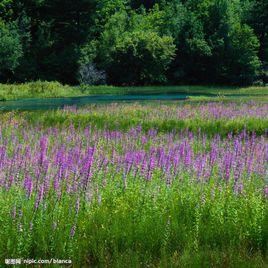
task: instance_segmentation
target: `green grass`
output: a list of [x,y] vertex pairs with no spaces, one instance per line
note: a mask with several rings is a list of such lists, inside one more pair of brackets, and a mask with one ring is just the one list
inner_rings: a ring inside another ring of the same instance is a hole
[[125,87],[103,86],[78,86],[74,87],[66,85],[64,86],[57,82],[45,82],[38,81],[34,82],[21,84],[0,84],[0,100],[11,100],[35,98],[44,98],[67,97],[108,94],[122,95],[123,94],[142,94],[165,93],[176,93],[203,94],[213,94],[221,97],[224,95],[228,97],[234,95],[240,97],[246,97],[242,95],[251,95],[251,97],[266,96],[268,99],[268,87],[248,87],[244,88],[232,87],[208,86],[161,86],[139,87]]
[[[53,190],[54,176],[50,180],[51,187],[37,210],[34,207],[38,194],[37,187],[29,199],[20,185],[25,178],[24,170],[29,171],[25,165],[13,179],[17,180],[10,189],[0,188],[0,264],[6,258],[21,258],[48,259],[52,258],[71,259],[76,267],[197,267],[215,267],[252,268],[267,267],[268,263],[267,241],[268,233],[268,213],[267,198],[263,196],[264,179],[257,174],[243,175],[244,188],[242,194],[235,193],[233,173],[229,182],[219,178],[217,166],[213,171],[211,181],[198,183],[186,169],[172,179],[172,185],[167,185],[164,171],[160,169],[155,170],[150,181],[146,181],[139,175],[128,174],[126,179],[127,183],[123,183],[123,173],[116,170],[116,165],[110,162],[107,174],[102,170],[93,174],[89,190],[80,190],[71,194],[66,193],[67,184],[62,183],[62,196]],[[107,142],[107,138],[101,134],[104,128],[126,131],[139,124],[147,131],[151,128],[158,128],[160,132],[188,129],[198,134],[199,129],[209,137],[217,134],[224,136],[231,131],[238,133],[245,129],[262,135],[268,127],[268,118],[240,117],[232,119],[220,118],[216,120],[208,119],[200,116],[200,105],[198,101],[180,106],[176,104],[162,105],[155,103],[141,105],[135,104],[92,105],[83,109],[75,109],[40,112],[13,112],[0,114],[0,146],[6,147],[6,156],[10,157],[15,152],[13,147],[17,144],[18,156],[23,158],[28,144],[39,155],[40,137],[49,136],[50,148],[71,148],[76,145],[85,147],[95,141],[95,135],[102,135],[100,140],[97,144],[99,157],[104,153],[109,157],[113,149],[120,154],[124,147],[130,140],[128,135],[113,141]],[[200,135],[193,143],[194,151],[202,154],[211,144],[210,137],[203,145],[203,139]],[[167,147],[167,143],[162,141],[163,135],[159,133],[159,144],[150,142],[145,146],[139,143],[140,149],[147,151],[158,146]],[[177,112],[185,109],[195,114],[190,118],[178,120],[173,119]],[[10,172],[17,168],[19,161],[0,174],[8,182]],[[261,109],[263,103],[247,104],[248,110]],[[85,127],[96,126],[90,135],[86,134]],[[70,233],[73,226],[76,226],[75,236],[71,238]],[[53,127],[57,135],[48,132],[47,127]],[[79,197],[80,203],[79,213],[76,210],[76,203]],[[228,146],[228,139],[222,139],[223,147]],[[10,217],[15,206],[18,216]],[[233,105],[238,111],[244,103]],[[217,103],[220,107],[225,108],[226,103]],[[75,137],[81,137],[80,143],[76,142]],[[37,175],[30,170],[32,177]],[[40,182],[46,177],[42,174]],[[48,149],[47,158],[51,156]],[[76,129],[71,128],[72,123]]]
[[[149,182],[139,175],[134,177],[132,173],[128,174],[125,185],[123,181],[123,171],[116,171],[116,165],[109,163],[108,173],[94,172],[87,193],[82,189],[69,195],[66,191],[67,184],[62,183],[62,193],[60,197],[53,187],[53,178],[51,178],[51,187],[37,210],[33,209],[39,192],[35,189],[30,197],[26,199],[26,193],[21,186],[24,179],[24,168],[18,173],[17,182],[10,189],[0,188],[0,262],[6,258],[21,258],[48,259],[52,258],[71,259],[75,267],[211,267],[258,268],[267,266],[268,207],[262,191],[264,184],[262,177],[254,174],[249,177],[245,174],[243,181],[244,185],[242,194],[234,193],[234,181],[232,177],[228,182],[219,178],[217,167],[213,171],[213,177],[207,182],[198,183],[187,170],[173,177],[170,187],[166,182],[163,170],[155,170]],[[3,140],[7,139],[7,155],[12,155],[16,141],[24,147],[23,140],[35,149],[41,136],[46,135],[46,129],[42,128],[38,131],[25,123],[15,128],[16,123],[13,117],[9,125],[3,124],[2,135]],[[66,129],[58,132],[57,136],[49,135],[51,149],[58,143],[73,147],[75,143],[66,143],[70,132]],[[117,152],[125,141],[109,145],[105,143],[106,138],[102,136],[102,140],[98,145],[108,153],[113,147]],[[72,133],[81,137],[82,144],[87,144],[89,137],[84,136],[84,132],[81,128]],[[206,145],[197,139],[195,144],[197,152],[202,152]],[[23,137],[21,130],[27,126],[29,138]],[[75,224],[76,230],[74,237],[70,236],[71,229]],[[80,203],[79,212],[76,211],[76,203],[79,197]],[[15,206],[16,217],[11,216]],[[151,144],[146,151],[155,146]]]
[[260,103],[264,102],[268,102],[268,94],[264,94],[246,95],[248,96],[244,95],[237,93],[239,94],[233,95],[227,95],[229,94],[221,95],[219,93],[219,95],[215,97],[207,96],[190,96],[187,102],[195,103],[196,102],[227,102],[225,103],[232,102],[240,103],[243,102],[248,102],[252,101]]
[[[212,135],[219,134],[225,137],[229,132],[238,133],[246,129],[247,131],[254,132],[258,135],[263,135],[268,127],[268,119],[254,119],[256,118],[227,120],[226,119],[210,120],[203,121],[197,118],[184,120],[171,120],[173,119],[145,121],[141,118],[137,117],[126,117],[112,116],[97,114],[85,114],[81,115],[77,114],[71,115],[72,114],[65,115],[59,112],[38,113],[34,112],[35,113],[24,113],[25,117],[24,118],[29,122],[35,124],[40,124],[47,127],[54,127],[52,126],[63,127],[68,126],[72,124],[76,127],[84,127],[91,125],[101,128],[107,128],[111,130],[120,130],[125,131],[137,125],[141,125],[144,131],[154,128],[158,129],[161,132],[165,132],[178,131],[187,129],[195,133],[196,133],[200,130],[208,135]],[[21,117],[20,112],[16,117]]]
[[[56,193],[52,191],[48,195],[43,205],[35,213],[33,208],[35,200],[34,194],[30,200],[25,200],[25,193],[18,191],[15,187],[7,192],[0,191],[1,218],[0,227],[0,251],[11,258],[22,256],[35,256],[35,259],[46,259],[52,257],[64,259],[71,259],[77,267],[86,263],[92,267],[156,267],[265,267],[266,244],[268,215],[267,204],[255,188],[253,181],[248,181],[244,188],[246,197],[233,194],[232,184],[219,186],[216,182],[200,185],[190,182],[185,173],[183,181],[177,181],[169,189],[161,179],[160,174],[154,174],[153,180],[147,183],[137,179],[128,178],[128,189],[123,191],[121,175],[114,178],[107,177],[107,185],[103,188],[99,185],[99,194],[102,198],[100,203],[95,193],[89,203],[81,197],[80,210],[77,216],[75,210],[75,204],[77,196],[64,194],[59,200]],[[11,207],[16,204],[24,216],[13,219],[9,216]],[[75,223],[77,231],[74,238],[70,238],[70,230]],[[19,223],[24,227],[22,232],[17,231]],[[58,222],[56,230],[52,229],[54,222]],[[33,232],[29,227],[32,221],[34,225]],[[98,178],[93,178],[95,184]]]
[[[210,103],[206,104],[198,102],[186,103],[178,105],[176,103],[160,104],[156,103],[132,104],[91,105],[77,110],[60,110],[42,111],[2,113],[2,120],[11,118],[18,121],[47,127],[58,127],[62,128],[67,127],[72,124],[77,128],[84,128],[90,125],[94,126],[100,129],[105,129],[126,131],[139,124],[146,131],[155,128],[164,133],[175,131],[189,130],[194,133],[202,132],[210,136],[218,134],[225,137],[229,132],[239,133],[245,129],[250,132],[254,132],[258,135],[264,135],[268,128],[268,116],[247,116],[247,112],[256,110],[265,113],[265,104],[259,103],[241,103],[233,104],[221,102],[216,104]],[[210,110],[203,112],[205,116],[199,112],[208,105],[213,105],[214,108],[218,107],[223,115],[217,118],[211,117]],[[224,113],[232,110],[235,114],[240,108],[244,111],[240,115],[232,117],[225,116]],[[178,115],[178,112],[182,113],[186,113],[185,117]],[[191,116],[186,115],[191,113]]]

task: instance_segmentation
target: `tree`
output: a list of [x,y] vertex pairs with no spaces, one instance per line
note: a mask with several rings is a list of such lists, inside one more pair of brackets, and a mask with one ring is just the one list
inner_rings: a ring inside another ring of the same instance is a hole
[[237,12],[237,3],[226,0],[217,1],[212,6],[211,4],[209,13],[211,19],[206,28],[208,41],[211,45],[213,54],[208,65],[208,69],[215,78],[215,82],[221,83],[244,84],[251,83],[258,73],[260,65],[257,55],[259,44],[257,39],[252,30],[249,26],[243,24],[241,20],[241,13]]
[[263,67],[268,65],[268,12],[268,1],[258,0],[154,0],[146,1],[120,0],[0,0],[1,36],[1,67],[2,77],[19,82],[39,79],[44,80],[58,80],[64,83],[74,84],[78,83],[78,71],[86,68],[86,73],[106,72],[109,83],[119,84],[180,83],[251,83],[258,75],[260,68],[260,60]]
[[145,32],[137,31],[132,33],[127,33],[121,36],[117,41],[115,46],[116,50],[112,52],[111,57],[112,55],[113,62],[109,65],[107,70],[110,76],[110,81],[115,84],[126,84],[140,85],[156,83],[166,83],[166,78],[165,73],[170,63],[175,51],[175,48],[172,37],[167,36],[161,37],[154,32]]
[[165,4],[166,1],[164,0],[131,0],[130,3],[130,4],[133,9],[137,9],[141,7],[143,7],[148,10],[153,8],[156,4]]
[[206,59],[211,56],[211,50],[205,39],[202,22],[198,18],[192,11],[188,9],[179,2],[177,1],[170,1],[169,3],[163,6],[156,6],[148,13],[148,19],[157,31],[162,35],[168,35],[173,37],[176,48],[176,54],[169,70],[168,73],[169,82],[174,84],[183,83],[181,82],[192,83],[200,80],[204,77]]
[[96,0],[26,0],[28,1],[19,0],[15,1],[9,0],[9,10],[13,10],[5,19],[9,21],[18,21],[19,28],[21,28],[21,23],[26,17],[29,21],[29,30],[31,41],[29,46],[24,54],[25,56],[22,60],[20,66],[15,73],[16,79],[21,81],[38,79],[49,80],[58,80],[67,83],[77,83],[76,74],[78,68],[79,50],[79,46],[85,42],[89,35],[90,29],[93,24],[92,15],[95,9]]
[[[166,81],[165,73],[175,53],[175,46],[173,43],[173,38],[169,36],[160,36],[149,24],[146,28],[144,24],[148,23],[146,14],[138,14],[132,11],[130,15],[125,11],[120,11],[113,15],[107,23],[99,40],[92,43],[91,49],[86,50],[94,57],[91,60],[96,62],[99,67],[107,72],[108,81],[113,84],[144,84],[164,82]],[[93,53],[91,54],[92,50],[96,52],[95,58]]]
[[264,65],[268,65],[268,1],[266,0],[253,0],[255,1],[251,1],[251,4],[246,21],[253,29],[260,42],[259,54],[259,58],[260,58]]
[[106,24],[109,20],[114,14],[123,10],[125,10],[129,3],[129,0],[103,0],[101,1],[97,1],[95,11],[93,15],[94,24],[91,30],[90,29],[91,36],[92,38],[96,38],[100,36],[103,31]]
[[[200,31],[196,30],[197,35],[203,31],[203,37],[209,49],[204,46],[205,50],[209,52],[206,56],[195,60],[196,63],[200,62],[203,71],[201,76],[192,74],[193,77],[197,77],[199,82],[229,84],[251,83],[258,73],[260,65],[257,55],[258,45],[258,41],[252,30],[248,26],[244,24],[243,19],[246,11],[241,8],[248,9],[248,4],[241,5],[240,1],[220,0],[188,0],[185,4],[189,10],[195,14],[198,22],[202,24]],[[196,27],[196,23],[193,23],[192,30]],[[194,55],[193,50],[189,56]],[[184,36],[182,40],[188,40]]]
[[23,56],[21,40],[19,35],[17,27],[14,23],[10,24],[4,24],[4,23],[0,21],[0,72],[1,76],[4,76],[8,71],[12,71],[18,66],[19,62],[19,59]]
[[227,76],[230,80],[232,82],[240,84],[251,84],[254,80],[254,79],[259,73],[260,66],[260,62],[257,55],[259,47],[259,42],[258,38],[254,35],[253,30],[247,25],[237,25],[230,34],[230,53],[227,53],[230,55],[228,63],[228,71]]

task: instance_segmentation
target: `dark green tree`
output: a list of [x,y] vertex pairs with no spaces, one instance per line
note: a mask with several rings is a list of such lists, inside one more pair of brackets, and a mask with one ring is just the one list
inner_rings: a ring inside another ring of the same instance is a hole
[[257,55],[259,44],[258,40],[249,26],[243,24],[241,20],[241,14],[237,10],[238,7],[236,2],[225,0],[216,1],[209,7],[209,16],[211,19],[207,24],[205,28],[208,42],[211,44],[212,52],[212,56],[208,65],[208,70],[213,77],[215,77],[215,82],[221,83],[244,84],[251,83],[258,74],[260,67],[260,63]]
[[37,79],[50,80],[58,80],[67,83],[76,83],[76,78],[77,64],[79,56],[79,47],[89,36],[90,28],[93,24],[91,15],[95,9],[95,0],[81,0],[77,1],[73,0],[31,0],[25,1],[20,0],[16,1],[9,1],[10,9],[12,11],[6,19],[19,21],[19,28],[25,23],[25,19],[29,21],[28,28],[31,40],[29,47],[23,47],[28,51],[25,51],[25,57],[21,62],[16,74],[18,80],[33,80]]
[[11,75],[11,72],[18,66],[20,58],[24,55],[23,54],[21,39],[17,26],[15,23],[6,24],[0,21],[0,74],[0,78],[4,80],[8,78],[7,75]]
[[147,1],[121,0],[0,0],[1,39],[2,81],[7,79],[19,82],[39,79],[44,80],[58,80],[65,83],[73,84],[78,83],[77,74],[79,66],[87,65],[87,70],[94,70],[101,73],[105,70],[107,74],[108,82],[115,84],[183,83],[206,83],[243,84],[250,83],[259,76],[260,66],[267,66],[268,56],[268,12],[268,2],[264,0],[154,0]]
[[249,9],[248,15],[246,21],[254,30],[254,32],[258,38],[260,42],[259,56],[264,65],[268,66],[268,1],[266,0],[253,0],[255,1],[251,1],[250,10]]
[[84,48],[87,53],[84,53],[84,57],[88,57],[88,61],[95,61],[99,67],[107,72],[108,81],[113,84],[145,84],[166,82],[165,74],[175,52],[175,46],[173,43],[173,38],[169,36],[162,36],[158,34],[153,25],[149,24],[151,14],[139,14],[132,12],[129,14],[123,10],[114,14],[106,24],[100,38]]

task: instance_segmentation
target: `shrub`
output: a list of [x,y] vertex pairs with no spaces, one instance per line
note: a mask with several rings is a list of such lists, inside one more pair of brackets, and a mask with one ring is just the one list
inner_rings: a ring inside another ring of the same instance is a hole
[[101,85],[106,84],[106,74],[104,71],[100,70],[97,69],[94,63],[89,63],[87,64],[81,65],[79,69],[78,76],[79,81],[81,84],[90,85]]
[[72,92],[73,88],[69,86],[63,85],[61,83],[57,82],[39,81],[35,81],[37,82],[32,82],[16,85],[18,84],[0,84],[0,99],[5,100],[12,99],[29,98],[52,97],[58,97],[65,96]]
[[120,11],[113,15],[106,24],[103,32],[98,40],[94,40],[83,49],[83,57],[96,62],[99,67],[107,72],[108,82],[112,84],[128,85],[158,83],[165,82],[166,78],[165,73],[171,62],[175,53],[175,45],[171,36],[161,35],[155,31],[150,23],[147,22],[147,16],[134,13],[129,14],[125,11]]
[[15,24],[4,24],[4,23],[0,21],[0,72],[2,71],[13,70],[18,66],[19,62],[19,60],[22,56],[23,55],[22,46],[17,28]]

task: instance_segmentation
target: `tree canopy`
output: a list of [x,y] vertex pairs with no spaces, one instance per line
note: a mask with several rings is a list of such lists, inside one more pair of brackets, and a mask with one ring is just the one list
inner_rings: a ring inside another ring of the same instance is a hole
[[[103,83],[123,85],[203,83],[236,84],[241,85],[250,84],[259,79],[268,64],[268,2],[263,0],[153,0],[147,1],[123,0],[0,0],[0,82],[12,81],[21,82],[39,79],[51,81],[56,80],[64,83],[75,84],[81,81],[99,81],[94,75],[100,75],[106,80],[100,79]],[[81,74],[89,76],[81,78]]]

